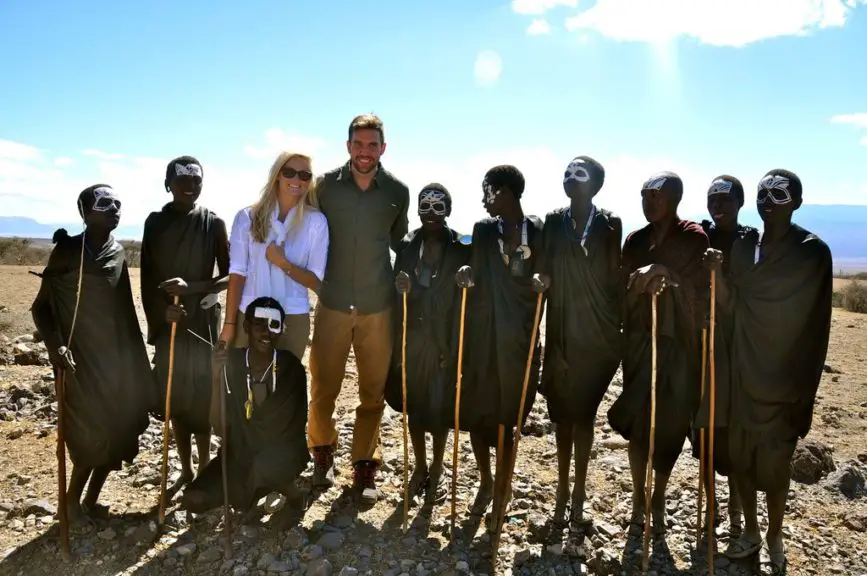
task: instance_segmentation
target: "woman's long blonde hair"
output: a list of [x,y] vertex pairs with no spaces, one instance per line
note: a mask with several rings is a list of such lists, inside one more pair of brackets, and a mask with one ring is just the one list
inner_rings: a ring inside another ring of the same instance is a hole
[[[260,243],[264,243],[270,230],[270,218],[277,205],[277,201],[280,173],[284,166],[292,159],[299,158],[306,160],[312,169],[312,158],[306,154],[289,151],[284,151],[279,154],[270,168],[267,182],[261,191],[259,200],[251,206],[251,233],[254,240]],[[318,201],[316,191],[317,178],[312,178],[306,193],[304,193],[296,206],[295,214],[288,228],[290,235],[294,232],[303,220],[305,209],[318,210]]]

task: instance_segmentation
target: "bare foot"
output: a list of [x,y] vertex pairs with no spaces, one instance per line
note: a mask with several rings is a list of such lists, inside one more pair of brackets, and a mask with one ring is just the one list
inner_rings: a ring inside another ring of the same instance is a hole
[[86,514],[84,509],[80,503],[76,501],[71,501],[67,503],[67,519],[69,526],[77,532],[83,532],[96,527],[96,523],[91,517]]
[[108,506],[95,503],[89,503],[85,501],[81,508],[86,515],[93,519],[108,520],[110,515]]
[[448,492],[444,481],[442,477],[442,473],[441,469],[438,471],[431,469],[426,489],[425,498],[425,504],[433,504],[442,502],[447,498]]
[[169,502],[174,496],[182,488],[193,481],[194,477],[191,471],[182,474],[171,486],[167,488],[166,493],[166,498]]
[[428,472],[426,468],[420,466],[415,468],[410,478],[409,482],[408,491],[410,499],[413,499],[423,491],[428,481]]
[[558,486],[556,502],[552,521],[555,526],[564,526],[565,524],[566,509],[569,496],[568,488],[563,486]]
[[485,512],[493,499],[493,484],[492,480],[482,480],[479,489],[469,512],[473,516],[482,516]]
[[652,530],[654,535],[663,535],[666,531],[666,514],[664,509],[653,508],[651,511],[652,523]]
[[628,534],[631,536],[638,536],[643,535],[645,523],[645,516],[643,504],[640,507],[634,503],[632,512],[628,528]]

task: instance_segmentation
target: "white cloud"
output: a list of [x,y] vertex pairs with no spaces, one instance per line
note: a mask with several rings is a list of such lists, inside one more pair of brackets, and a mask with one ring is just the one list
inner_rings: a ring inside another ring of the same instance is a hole
[[[867,113],[853,113],[851,114],[846,114],[836,115],[831,118],[831,123],[840,124],[845,124],[853,126],[856,129],[867,129]],[[865,136],[860,139],[860,144],[863,146],[867,146],[867,136]]]
[[75,163],[71,158],[65,157],[59,157],[54,160],[55,166],[60,167],[67,167],[71,166]]
[[39,148],[7,140],[0,139],[0,159],[6,159],[19,161],[26,160],[32,160],[38,158],[40,154]]
[[[46,223],[77,223],[75,200],[81,189],[98,182],[105,182],[115,187],[124,202],[123,225],[140,225],[148,213],[158,209],[170,199],[163,187],[165,167],[170,158],[120,156],[113,159],[95,158],[69,166],[57,166],[57,158],[43,152],[35,156],[20,154],[21,150],[37,149],[25,144],[7,143],[0,146],[0,151],[18,150],[18,159],[0,158],[0,197],[4,215],[27,216]],[[451,191],[455,207],[449,223],[461,232],[471,233],[473,223],[486,215],[481,203],[481,182],[486,171],[494,165],[508,163],[516,165],[524,174],[527,184],[523,202],[526,213],[540,216],[567,203],[561,181],[564,168],[578,151],[546,148],[494,149],[467,157],[425,157],[393,140],[383,159],[385,167],[410,186],[410,226],[416,226],[417,193],[426,183],[439,181]],[[202,203],[213,209],[230,223],[236,211],[256,200],[275,152],[285,147],[298,148],[305,143],[316,149],[314,165],[316,172],[323,172],[347,161],[341,138],[326,139],[272,129],[264,134],[262,143],[251,145],[237,144],[238,161],[235,165],[211,164],[204,158],[205,179]],[[650,175],[661,170],[673,170],[681,176],[687,190],[680,209],[681,216],[702,216],[705,212],[705,189],[717,172],[698,166],[684,165],[664,156],[640,157],[623,155],[614,157],[596,157],[606,168],[606,183],[597,199],[598,204],[620,215],[627,231],[645,225],[641,209],[639,186]],[[831,187],[822,191],[821,197],[808,196],[811,203],[867,203],[867,188],[851,185]],[[747,190],[752,190],[762,174],[738,172]],[[244,150],[253,151],[253,155],[243,155]]]
[[273,160],[282,151],[289,150],[314,156],[324,148],[325,142],[322,138],[304,136],[294,132],[286,132],[278,128],[273,128],[265,131],[265,142],[263,147],[246,145],[244,149],[249,156],[256,158],[267,158]]
[[831,123],[847,124],[862,128],[867,128],[867,113],[853,113],[851,114],[846,114],[836,115],[831,118]]
[[805,35],[816,30],[843,26],[854,9],[859,5],[867,4],[867,0],[598,0],[592,7],[566,20],[566,28],[571,31],[592,30],[613,40],[658,43],[669,41],[679,37],[692,37],[704,44],[716,46],[739,47],[775,37]]
[[124,154],[108,153],[94,149],[81,150],[81,154],[87,156],[99,158],[107,160],[115,160],[124,158]]
[[478,84],[484,86],[489,86],[494,84],[499,78],[502,71],[502,61],[498,53],[492,50],[484,50],[478,53],[475,61],[474,72],[475,78]]
[[559,6],[563,6],[575,8],[578,4],[578,0],[512,0],[511,4],[512,10],[516,13],[526,15],[541,15],[554,8]]
[[550,33],[550,26],[548,22],[544,19],[534,19],[528,27],[526,31],[528,35],[544,35]]

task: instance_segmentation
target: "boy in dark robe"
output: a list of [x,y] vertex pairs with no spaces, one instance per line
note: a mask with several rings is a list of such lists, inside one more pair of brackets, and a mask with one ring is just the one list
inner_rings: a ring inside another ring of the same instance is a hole
[[[137,455],[139,435],[148,427],[148,412],[156,407],[157,395],[135,310],[124,249],[111,234],[119,224],[121,203],[112,188],[104,183],[83,190],[78,197],[78,210],[85,224],[84,233],[70,237],[62,228],[53,235],[55,244],[43,273],[40,289],[31,309],[34,323],[44,339],[57,379],[59,371],[65,371],[66,383],[64,398],[58,398],[64,408],[64,434],[73,468],[67,493],[69,521],[81,518],[83,512],[90,516],[106,513],[96,502],[110,470],[120,470],[123,462],[131,463]],[[89,483],[83,502],[81,498],[88,479]]]
[[586,497],[585,484],[597,409],[621,361],[621,275],[620,270],[622,227],[621,219],[607,210],[597,208],[592,201],[603,185],[605,176],[604,168],[595,159],[579,155],[566,168],[563,183],[564,189],[571,202],[569,207],[556,210],[546,216],[543,238],[546,274],[550,279],[551,287],[547,296],[545,355],[540,393],[547,397],[550,420],[556,424],[559,477],[554,523],[563,524],[569,499],[569,473],[573,447],[575,451],[575,482],[571,499],[570,528],[579,529],[583,523],[583,508]]
[[[286,511],[294,513],[303,510],[303,495],[294,483],[311,459],[306,444],[307,403],[306,372],[299,358],[289,351],[275,349],[283,328],[284,310],[277,301],[269,297],[260,297],[251,302],[245,311],[243,329],[248,337],[248,347],[227,349],[224,345],[218,345],[213,354],[213,386],[210,412],[212,425],[218,434],[222,428],[219,395],[225,393],[227,438],[221,439],[227,446],[227,477],[229,501],[232,506],[247,513],[249,519],[259,499],[275,491],[287,497]],[[182,507],[198,515],[223,504],[222,450],[214,460],[210,461],[185,491],[182,500]]]
[[[731,317],[718,308],[716,312],[717,324],[715,328],[715,389],[714,446],[713,465],[715,473],[728,477],[729,497],[728,505],[729,525],[729,534],[737,539],[742,530],[740,501],[737,494],[737,488],[730,475],[731,466],[728,451],[728,426],[731,384],[730,355],[731,332],[733,328]],[[710,247],[722,252],[723,260],[720,275],[729,276],[732,245],[737,240],[756,229],[738,223],[739,211],[744,205],[744,190],[741,182],[733,176],[721,175],[712,180],[707,193],[707,208],[712,220],[702,220],[701,225],[709,239]],[[700,458],[699,429],[705,429],[705,450],[708,450],[709,402],[709,378],[706,378],[705,393],[695,419],[692,441],[693,457]],[[709,494],[709,476],[706,472],[702,476],[706,494]],[[707,536],[707,529],[701,529],[702,539]],[[705,326],[708,327],[709,311],[705,315]],[[719,517],[715,513],[714,524],[719,525]],[[714,501],[713,509],[718,512],[719,508]],[[710,520],[706,513],[705,522]],[[708,358],[707,369],[711,365]],[[709,343],[706,352],[710,353]]]
[[[446,495],[441,482],[446,436],[454,421],[454,394],[461,293],[454,280],[456,272],[469,261],[471,247],[460,242],[460,235],[446,225],[446,218],[451,214],[452,200],[448,190],[440,184],[432,183],[423,188],[418,197],[418,214],[423,226],[411,232],[401,241],[394,265],[397,272],[395,283],[398,295],[407,294],[407,333],[406,356],[408,424],[416,463],[410,482],[409,490],[411,498],[425,490],[425,503],[433,503]],[[386,385],[385,397],[392,409],[402,412],[403,404],[401,359],[402,327],[402,302],[397,303],[395,317],[395,332],[392,365]],[[426,435],[429,431],[433,437],[433,460],[429,469],[426,460]]]
[[[483,181],[483,204],[491,217],[475,224],[473,232],[471,266],[463,266],[455,277],[460,287],[475,286],[472,295],[468,297],[460,420],[462,430],[470,431],[473,450],[480,473],[480,489],[470,510],[471,515],[482,515],[493,498],[494,514],[488,529],[496,531],[499,511],[505,507],[499,498],[510,499],[511,489],[505,485],[508,467],[512,457],[512,426],[522,426],[532,408],[538,386],[541,346],[537,338],[533,352],[529,382],[523,414],[518,415],[538,295],[547,288],[547,279],[542,274],[542,221],[534,216],[525,216],[520,202],[525,186],[523,174],[513,165],[500,165],[489,170]],[[491,473],[489,448],[503,445],[503,453],[497,453],[496,487]]]
[[[762,234],[754,232],[735,242],[732,250],[730,277],[720,274],[716,301],[733,316],[731,406],[729,412],[729,454],[744,513],[744,533],[726,552],[732,558],[745,558],[758,553],[762,541],[757,520],[757,491],[766,492],[769,525],[765,537],[775,573],[785,572],[786,564],[782,528],[791,474],[791,461],[798,439],[806,437],[811,427],[813,409],[828,347],[832,309],[832,257],[828,246],[814,234],[792,222],[792,214],[802,204],[802,185],[798,176],[788,170],[776,169],[767,173],[758,186],[757,207],[764,224]],[[722,268],[722,252],[710,251],[707,258],[708,265],[720,272]]]
[[699,400],[701,322],[706,308],[707,273],[702,265],[703,254],[708,247],[708,238],[699,224],[678,218],[677,208],[682,197],[683,185],[679,175],[663,171],[651,177],[642,186],[642,207],[649,224],[626,237],[622,253],[622,268],[626,281],[624,326],[623,391],[608,412],[608,420],[613,429],[629,442],[628,450],[633,484],[633,504],[629,531],[635,535],[642,534],[644,527],[645,489],[651,419],[652,330],[651,294],[658,293],[656,409],[654,459],[654,488],[651,504],[654,534],[665,532],[665,493],[670,474],[690,431],[691,420]]
[[[165,186],[174,199],[157,212],[150,213],[144,224],[141,258],[141,294],[148,325],[148,343],[154,345],[154,373],[162,395],[161,413],[164,409],[168,372],[171,324],[178,323],[175,340],[171,406],[171,421],[182,467],[182,476],[166,491],[171,496],[194,478],[191,463],[191,436],[195,434],[199,460],[198,471],[203,470],[210,458],[210,430],[208,417],[211,389],[211,345],[217,338],[217,307],[202,308],[199,304],[203,296],[226,289],[228,274],[228,237],[225,223],[213,212],[196,203],[202,191],[203,170],[196,158],[184,156],[173,160],[167,165]],[[180,296],[180,303],[177,307],[172,304],[173,296]],[[216,278],[214,272],[215,266],[219,269]]]

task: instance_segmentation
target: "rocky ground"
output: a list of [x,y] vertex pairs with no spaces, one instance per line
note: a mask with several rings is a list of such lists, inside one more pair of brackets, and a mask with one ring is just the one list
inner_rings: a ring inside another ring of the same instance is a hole
[[[492,574],[490,537],[465,512],[475,493],[476,470],[467,434],[461,434],[457,508],[459,528],[454,538],[449,534],[449,501],[431,508],[411,507],[409,531],[402,531],[402,439],[400,415],[387,409],[383,422],[383,443],[387,460],[379,474],[383,498],[373,509],[358,511],[348,493],[352,475],[345,445],[338,451],[338,486],[316,497],[299,526],[285,532],[273,529],[267,512],[259,526],[232,526],[232,558],[224,557],[222,512],[217,511],[195,518],[171,507],[164,528],[157,530],[155,508],[158,498],[161,426],[155,421],[141,438],[141,452],[135,463],[109,477],[101,501],[111,507],[111,518],[72,531],[73,563],[64,565],[57,548],[55,428],[56,410],[51,373],[41,343],[34,341],[27,313],[38,282],[21,268],[2,267],[0,294],[0,553],[0,575],[205,574],[391,575]],[[791,488],[786,527],[791,575],[867,575],[867,501],[864,478],[867,467],[867,317],[835,310],[830,350],[810,437],[799,446],[794,464],[796,479]],[[550,528],[557,474],[553,426],[547,421],[544,401],[538,398],[521,443],[514,483],[514,498],[500,545],[500,573],[528,575],[602,574],[607,575],[640,573],[641,542],[626,541],[631,488],[625,444],[607,425],[604,412],[620,391],[619,375],[613,382],[599,413],[588,482],[588,510],[595,522],[589,534],[580,539]],[[686,444],[671,481],[668,500],[669,532],[653,544],[651,572],[658,575],[707,574],[706,550],[694,551],[698,468]],[[350,438],[357,378],[352,363],[337,407],[342,438]],[[716,574],[770,573],[768,566],[736,565],[716,556]],[[726,481],[716,482],[722,517],[726,518]],[[719,528],[720,548],[725,548],[726,522]],[[268,512],[280,505],[268,501]],[[309,468],[302,483],[309,483]]]

